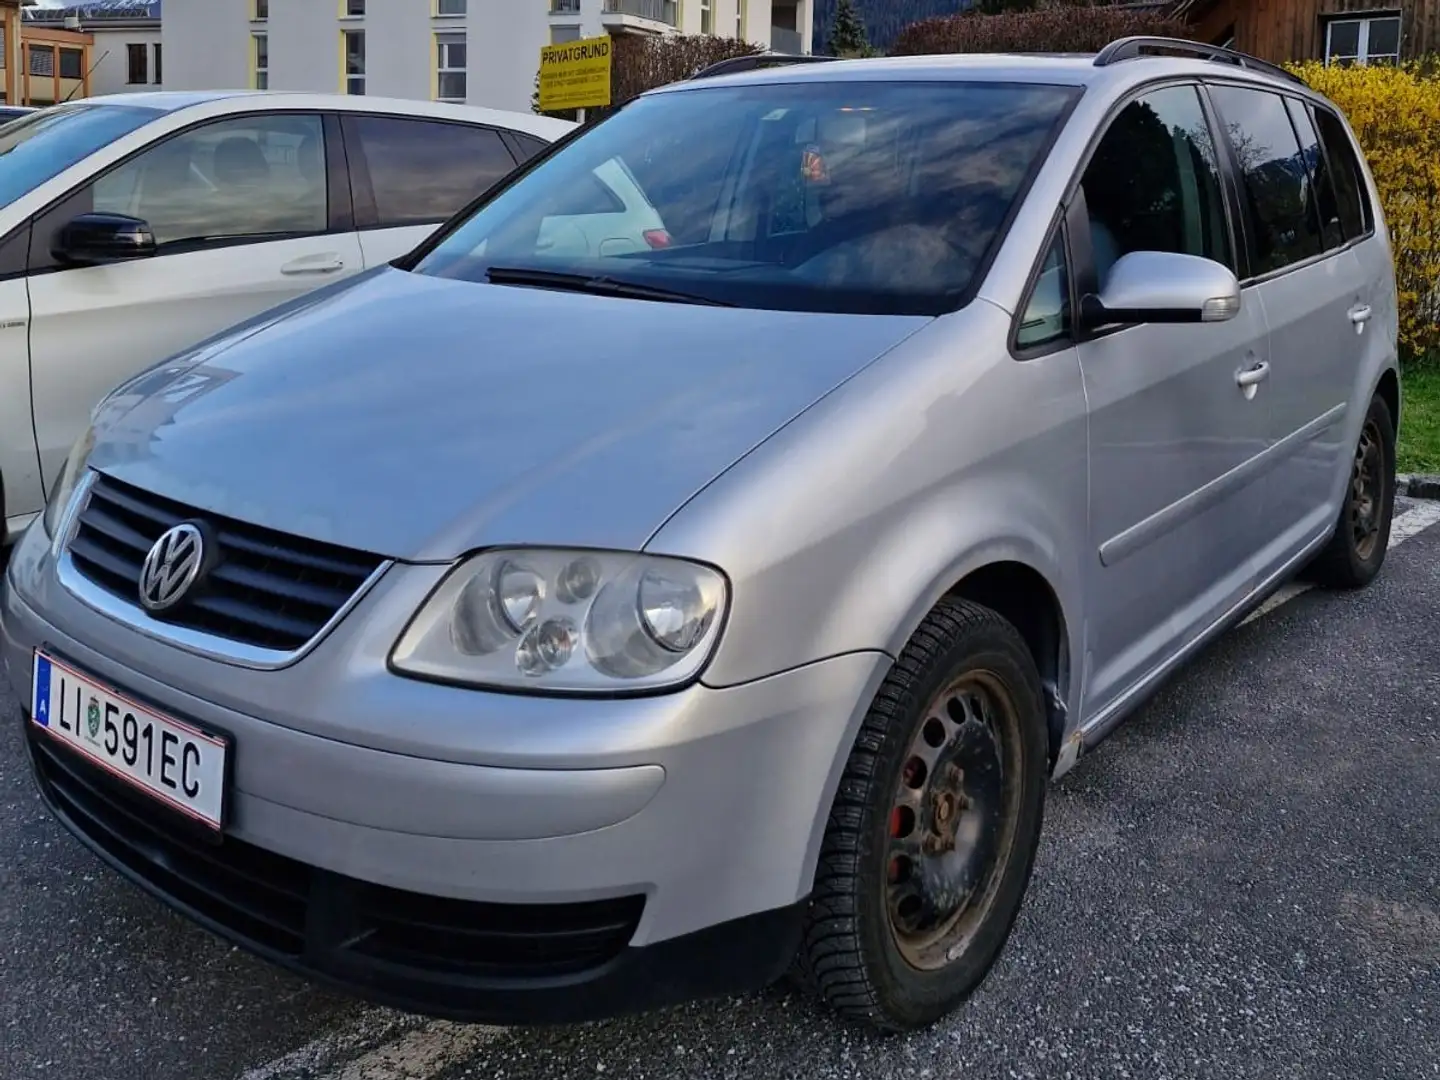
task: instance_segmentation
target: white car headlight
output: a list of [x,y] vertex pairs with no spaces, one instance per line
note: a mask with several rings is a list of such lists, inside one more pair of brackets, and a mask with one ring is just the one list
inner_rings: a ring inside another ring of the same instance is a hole
[[43,515],[43,527],[47,535],[57,547],[61,541],[68,510],[76,489],[85,471],[85,467],[95,442],[95,432],[93,427],[87,427],[73,446],[60,475],[52,490]]
[[401,673],[472,686],[543,691],[609,693],[673,687],[694,678],[713,652],[728,602],[727,580],[716,569],[676,558],[598,551],[520,548],[490,551],[469,559],[450,573],[417,613],[392,652],[391,665]]

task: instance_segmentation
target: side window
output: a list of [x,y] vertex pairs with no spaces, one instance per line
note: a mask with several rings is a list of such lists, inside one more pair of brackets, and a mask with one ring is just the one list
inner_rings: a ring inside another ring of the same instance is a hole
[[220,121],[182,133],[146,151],[93,182],[93,210],[126,214],[148,221],[160,245],[206,240],[320,233],[328,227],[328,208],[323,121],[319,115],[259,115]]
[[1367,232],[1372,227],[1368,210],[1368,193],[1363,182],[1361,166],[1344,125],[1334,113],[1318,107],[1313,113],[1323,149],[1328,173],[1334,189],[1337,212],[1345,239],[1350,240]]
[[1214,142],[1195,86],[1174,86],[1152,91],[1124,107],[1103,136],[1082,182],[1091,224],[1091,242],[1099,287],[1103,287],[1110,268],[1122,255],[1137,251],[1159,251],[1202,256],[1235,268]]
[[530,159],[545,149],[548,145],[545,141],[525,133],[512,131],[511,136],[520,152],[522,162]]
[[1241,173],[1243,195],[1248,205],[1253,234],[1253,274],[1259,275],[1282,268],[1322,252],[1318,212],[1311,206],[1314,194],[1305,162],[1283,98],[1267,91],[1229,86],[1215,86],[1211,90]]
[[1040,347],[1069,337],[1071,333],[1071,315],[1069,297],[1069,284],[1063,231],[1057,230],[1023,313],[1016,335],[1017,349],[1024,350]]
[[1326,251],[1342,246],[1344,239],[1334,192],[1316,131],[1304,103],[1294,98],[1285,98],[1290,119],[1298,136],[1302,159],[1308,168],[1312,186],[1311,211],[1317,216],[1322,246]]
[[347,139],[352,149],[357,142],[364,156],[373,191],[379,228],[390,228],[437,223],[446,220],[516,167],[516,163],[497,132],[489,129],[451,123],[358,115],[345,118]]

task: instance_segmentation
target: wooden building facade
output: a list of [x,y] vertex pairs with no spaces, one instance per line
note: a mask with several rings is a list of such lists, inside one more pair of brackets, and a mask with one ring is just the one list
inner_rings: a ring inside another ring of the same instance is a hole
[[1440,53],[1440,0],[1186,0],[1181,0],[1174,9],[1194,25],[1194,37],[1212,44],[1223,44],[1272,62],[1319,60],[1335,63],[1386,63]]

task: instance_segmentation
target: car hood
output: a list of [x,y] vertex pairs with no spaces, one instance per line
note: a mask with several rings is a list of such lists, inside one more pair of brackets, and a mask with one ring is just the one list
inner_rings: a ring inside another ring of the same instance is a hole
[[923,325],[929,319],[762,311],[675,304],[442,280],[386,268],[237,332],[131,382],[98,410],[92,466],[123,481],[212,513],[383,555],[416,561],[447,560],[484,545],[520,543],[636,549],[693,494],[808,406]]

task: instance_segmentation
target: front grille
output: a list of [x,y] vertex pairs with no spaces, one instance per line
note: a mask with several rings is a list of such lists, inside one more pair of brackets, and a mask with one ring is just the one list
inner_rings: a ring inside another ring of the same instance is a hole
[[314,638],[383,562],[380,557],[298,537],[195,510],[106,476],[97,476],[68,549],[76,570],[97,586],[138,607],[140,570],[151,547],[165,531],[182,522],[200,520],[209,526],[218,548],[217,560],[183,602],[163,616],[167,622],[251,646],[285,652],[296,651]]
[[643,896],[580,903],[511,905],[438,898],[375,885],[325,871],[229,837],[217,845],[190,836],[183,826],[167,824],[168,813],[143,794],[133,792],[26,722],[31,753],[42,793],[55,812],[98,850],[163,897],[251,948],[315,973],[364,973],[430,986],[439,999],[455,980],[542,979],[594,970],[615,957],[629,944],[643,909]]

